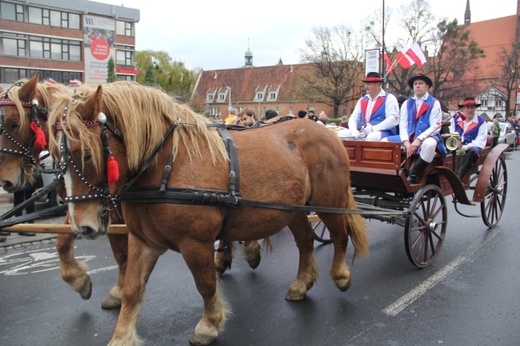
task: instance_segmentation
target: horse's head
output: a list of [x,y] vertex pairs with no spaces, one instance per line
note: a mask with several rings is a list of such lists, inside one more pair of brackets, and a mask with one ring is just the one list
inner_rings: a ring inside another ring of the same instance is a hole
[[50,93],[47,89],[47,83],[38,83],[38,72],[31,79],[18,82],[6,90],[0,90],[0,183],[4,190],[11,192],[21,189],[36,182],[39,153],[46,148],[47,134],[46,124],[47,120],[47,108],[50,101]]
[[[95,238],[99,235],[105,234],[109,225],[109,212],[114,206],[114,194],[121,186],[119,175],[119,167],[125,174],[124,151],[124,146],[117,132],[110,124],[112,119],[103,102],[103,89],[100,85],[95,91],[91,90],[80,96],[73,97],[65,93],[60,95],[50,115],[49,123],[54,125],[50,130],[49,147],[50,151],[63,173],[70,220],[73,231],[88,238]],[[118,166],[113,154],[117,155],[122,163]]]

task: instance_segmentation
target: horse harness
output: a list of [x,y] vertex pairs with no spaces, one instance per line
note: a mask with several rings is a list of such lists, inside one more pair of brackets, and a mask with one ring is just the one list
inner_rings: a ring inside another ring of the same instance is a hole
[[23,82],[18,82],[9,87],[3,94],[0,99],[0,135],[4,134],[7,138],[19,148],[15,149],[0,147],[0,152],[16,155],[24,157],[24,162],[22,163],[22,167],[29,165],[35,166],[37,159],[32,154],[36,138],[36,129],[37,128],[41,129],[41,125],[38,119],[38,115],[46,119],[48,112],[45,107],[39,106],[39,102],[35,99],[30,102],[20,102],[23,108],[30,108],[30,120],[35,123],[35,128],[31,127],[33,135],[27,147],[20,143],[9,133],[5,127],[4,120],[4,111],[3,107],[10,106],[18,106],[13,100],[9,98],[8,94],[12,87],[23,85]]
[[[68,167],[66,157],[71,163],[73,168],[84,184],[97,192],[87,195],[69,196],[65,198],[65,202],[78,202],[101,198],[103,207],[108,212],[108,204],[111,203],[116,209],[121,201],[132,203],[167,203],[189,205],[206,205],[225,206],[227,209],[222,228],[217,237],[226,241],[226,230],[232,209],[243,206],[292,211],[343,214],[379,215],[380,211],[323,207],[304,205],[294,205],[245,199],[240,194],[240,177],[237,148],[230,130],[244,130],[243,126],[215,123],[206,124],[210,127],[215,127],[224,141],[229,157],[229,187],[227,191],[221,190],[173,187],[165,186],[172,171],[173,154],[170,154],[164,167],[162,180],[160,186],[150,187],[136,187],[131,185],[148,169],[170,136],[178,125],[196,125],[191,123],[179,122],[170,125],[161,142],[153,151],[136,173],[126,181],[119,194],[115,195],[110,193],[106,175],[102,187],[97,187],[87,181],[79,166],[68,152],[65,132],[60,145],[60,159],[59,166],[63,175]],[[90,121],[83,121],[86,126],[100,126],[104,153],[105,165],[111,153],[108,142],[107,129],[115,134],[119,141],[124,142],[121,133],[108,122],[104,114],[100,113],[98,120]],[[56,130],[60,131],[66,122],[67,109],[65,109],[61,123],[56,124]]]

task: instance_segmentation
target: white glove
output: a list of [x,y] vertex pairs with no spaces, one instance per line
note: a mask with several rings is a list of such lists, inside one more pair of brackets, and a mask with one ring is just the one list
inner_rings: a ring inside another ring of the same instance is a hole
[[359,131],[355,130],[351,130],[351,134],[352,138],[357,139],[359,139],[361,137],[361,133]]
[[366,136],[373,131],[372,129],[372,125],[368,124],[366,124],[362,131],[363,131],[364,135]]

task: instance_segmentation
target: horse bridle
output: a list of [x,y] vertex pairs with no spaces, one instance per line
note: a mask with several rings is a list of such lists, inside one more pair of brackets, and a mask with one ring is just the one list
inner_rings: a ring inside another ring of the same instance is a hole
[[[24,171],[27,166],[34,168],[38,160],[38,159],[34,157],[32,153],[36,137],[33,130],[33,135],[27,146],[24,145],[16,140],[7,130],[4,125],[4,111],[3,107],[10,106],[17,106],[15,102],[8,96],[9,91],[15,86],[19,86],[23,85],[23,82],[19,82],[14,84],[5,91],[0,99],[0,135],[5,135],[8,140],[15,144],[18,149],[0,147],[0,152],[14,155],[23,156],[24,160],[22,164],[22,168]],[[35,99],[30,102],[21,102],[22,107],[26,108],[30,108],[30,120],[35,122],[37,126],[41,128],[41,125],[38,119],[38,116],[42,116],[46,118],[48,113],[47,108],[39,106],[39,101]]]

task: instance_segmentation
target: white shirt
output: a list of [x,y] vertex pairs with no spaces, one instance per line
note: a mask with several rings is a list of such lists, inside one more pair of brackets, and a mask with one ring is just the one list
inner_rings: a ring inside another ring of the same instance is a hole
[[[479,128],[478,134],[475,139],[467,144],[463,145],[463,147],[466,151],[469,147],[477,147],[482,149],[486,146],[488,129],[488,125],[484,122]],[[461,137],[461,142],[464,142],[464,134],[469,125],[473,123],[478,124],[478,117],[476,113],[471,121],[467,119],[463,122],[463,128],[464,132]],[[453,120],[450,125],[450,132],[455,132],[455,123]]]
[[[425,92],[427,93],[418,99],[415,95],[410,99],[406,100],[401,106],[399,123],[400,129],[400,137],[402,142],[410,140],[410,135],[408,131],[408,103],[411,100],[416,103],[416,107],[418,104],[420,108],[416,108],[418,112],[424,101],[429,97],[429,93]],[[422,141],[428,137],[441,131],[442,113],[440,102],[436,99],[434,103],[430,114],[429,121],[429,127],[422,133],[416,138]]]
[[[378,124],[372,126],[372,131],[381,131],[390,129],[397,126],[399,123],[399,106],[396,97],[392,94],[388,94],[385,101],[385,120]],[[348,125],[350,130],[357,130],[362,119],[363,115],[362,114],[361,103],[362,97],[357,102],[352,114],[349,119]],[[367,107],[365,116],[370,120],[373,108],[377,99],[381,96],[385,96],[385,92],[382,88],[380,92],[375,98],[372,98],[367,94],[369,101]],[[367,119],[363,120],[368,123]]]

